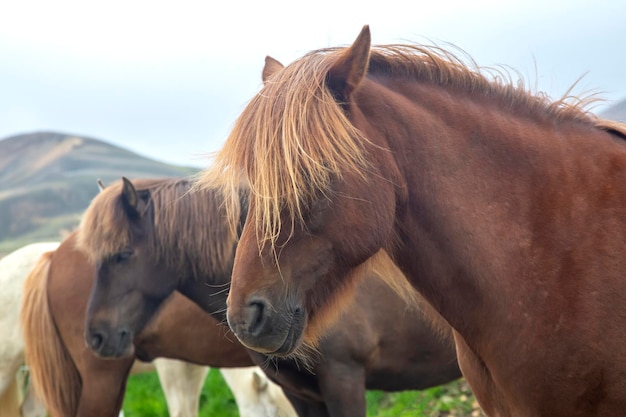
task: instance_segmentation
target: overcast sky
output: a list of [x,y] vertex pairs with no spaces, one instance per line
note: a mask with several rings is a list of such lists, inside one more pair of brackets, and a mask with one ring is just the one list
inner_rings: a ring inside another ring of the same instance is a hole
[[463,0],[387,0],[369,1],[313,0],[306,2],[280,0],[248,1],[156,1],[110,0],[98,3],[85,0],[7,0],[0,3],[0,138],[44,129],[90,136],[118,144],[149,157],[179,164],[205,166],[208,160],[203,155],[218,149],[243,106],[259,89],[264,56],[270,55],[286,64],[312,49],[351,44],[363,25],[369,23],[374,43],[417,42],[453,43],[484,66],[505,64],[519,71],[530,85],[557,98],[583,74],[587,74],[575,90],[576,94],[590,89],[601,92],[609,105],[626,98],[626,1],[530,0],[517,1]]

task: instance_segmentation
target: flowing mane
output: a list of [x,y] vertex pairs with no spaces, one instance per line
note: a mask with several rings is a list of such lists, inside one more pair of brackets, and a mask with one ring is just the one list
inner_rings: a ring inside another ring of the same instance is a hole
[[[227,207],[237,207],[237,193],[232,192],[244,184],[250,188],[261,243],[273,240],[281,232],[281,212],[294,221],[301,221],[308,202],[326,191],[332,178],[340,178],[347,172],[356,173],[366,178],[369,161],[365,145],[374,146],[350,123],[343,108],[326,85],[326,76],[345,48],[327,48],[313,51],[271,76],[262,89],[249,103],[237,121],[222,150],[216,154],[212,165],[199,180],[199,186],[219,187],[225,192]],[[585,109],[590,104],[598,100],[593,97],[579,98],[567,94],[554,102],[544,94],[534,94],[526,90],[522,78],[517,81],[505,70],[481,69],[469,58],[464,59],[440,47],[416,45],[383,45],[372,47],[368,71],[370,77],[408,79],[441,87],[457,93],[488,99],[500,109],[510,109],[511,113],[554,123],[578,123],[584,126],[606,130],[626,137],[626,127],[618,123],[599,119]],[[229,208],[231,219],[238,214]]]
[[[225,220],[225,214],[221,202],[214,191],[207,189],[194,193],[190,192],[191,182],[186,179],[133,180],[138,192],[146,189],[150,194],[150,204],[153,210],[153,228],[146,237],[155,257],[178,271],[192,271],[194,276],[200,277],[208,274],[225,273],[231,269],[237,236]],[[116,183],[106,188],[96,196],[84,214],[79,230],[77,245],[93,262],[104,259],[123,250],[131,240],[132,227],[131,221],[125,211],[121,197],[122,183]]]

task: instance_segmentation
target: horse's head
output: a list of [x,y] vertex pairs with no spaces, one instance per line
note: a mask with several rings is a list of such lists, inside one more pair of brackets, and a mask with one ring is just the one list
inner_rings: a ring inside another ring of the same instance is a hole
[[223,368],[221,371],[226,382],[230,386],[235,398],[241,416],[254,417],[274,416],[279,417],[291,417],[297,415],[291,404],[283,392],[281,387],[270,381],[266,375],[257,367],[245,367],[241,368]]
[[145,326],[163,300],[173,292],[178,283],[172,273],[156,255],[153,249],[153,212],[149,190],[137,190],[131,182],[124,178],[122,184],[112,185],[101,192],[94,200],[84,216],[79,233],[79,246],[95,264],[95,277],[87,310],[85,339],[89,347],[101,357],[125,357],[134,354],[133,339]]
[[242,182],[250,186],[250,207],[236,253],[228,305],[228,323],[244,345],[267,354],[291,355],[303,342],[313,344],[340,310],[342,302],[348,296],[359,267],[390,241],[398,197],[397,173],[379,168],[392,157],[367,135],[368,123],[356,104],[368,68],[370,41],[369,31],[366,27],[352,46],[344,50],[332,50],[309,55],[284,68],[271,59],[266,59],[263,90],[252,100],[240,117],[213,167],[219,173],[217,179],[212,169],[207,175],[209,182],[218,181],[226,189],[232,189]]

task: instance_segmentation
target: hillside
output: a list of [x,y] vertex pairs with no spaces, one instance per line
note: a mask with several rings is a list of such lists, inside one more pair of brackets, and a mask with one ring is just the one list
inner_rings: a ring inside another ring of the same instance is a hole
[[40,132],[9,137],[0,141],[0,256],[28,243],[45,240],[59,240],[77,225],[81,214],[98,191],[96,181],[99,177],[106,184],[119,180],[123,175],[130,178],[151,177],[178,177],[195,173],[195,168],[174,166],[143,157],[127,150],[96,139],[50,132]]
[[626,122],[626,99],[616,103],[607,109],[601,112],[600,116],[605,118],[622,122]]

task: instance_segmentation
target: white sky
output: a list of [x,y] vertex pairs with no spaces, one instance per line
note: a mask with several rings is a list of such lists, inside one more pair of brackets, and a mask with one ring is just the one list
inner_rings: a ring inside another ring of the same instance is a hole
[[249,1],[120,1],[94,2],[87,0],[8,0],[0,3],[0,138],[38,130],[50,130],[85,135],[115,143],[156,159],[187,165],[206,166],[207,160],[202,156],[219,148],[238,114],[260,86],[260,74],[266,54],[286,64],[312,49],[351,44],[363,25],[369,23],[374,43],[447,41],[463,49],[482,66],[505,64],[521,72],[528,84],[557,98],[582,75],[587,74],[574,92],[578,93],[592,88],[609,101],[603,108],[626,97],[626,0],[522,0],[518,1],[462,0],[377,0]]

